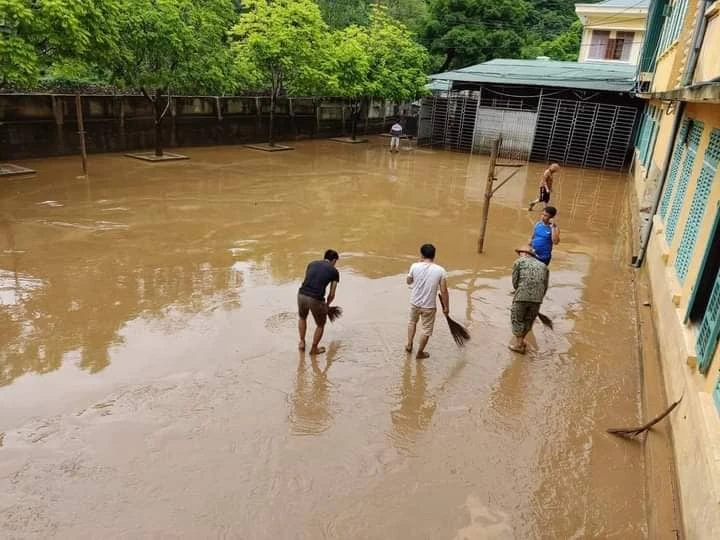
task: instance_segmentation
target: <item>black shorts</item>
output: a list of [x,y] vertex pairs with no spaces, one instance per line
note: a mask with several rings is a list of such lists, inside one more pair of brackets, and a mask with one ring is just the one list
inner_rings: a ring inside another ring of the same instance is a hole
[[549,203],[550,199],[550,192],[544,187],[540,187],[539,194],[539,201],[545,203]]

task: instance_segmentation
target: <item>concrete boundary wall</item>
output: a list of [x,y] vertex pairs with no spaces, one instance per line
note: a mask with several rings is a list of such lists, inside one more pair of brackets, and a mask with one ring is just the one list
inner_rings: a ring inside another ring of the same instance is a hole
[[[270,97],[174,96],[163,124],[163,147],[168,148],[190,146],[254,143],[267,140],[270,103]],[[46,94],[0,94],[0,156],[1,160],[74,154],[79,152],[79,138],[74,95]],[[99,153],[153,148],[154,143],[153,107],[143,96],[127,95],[83,95],[82,102],[88,152]],[[277,103],[275,122],[276,140],[293,140],[305,138],[338,136],[349,133],[351,125],[350,106],[341,98],[309,98],[280,98]],[[375,100],[370,103],[367,119],[363,118],[358,125],[358,133],[378,133],[387,131],[396,117],[401,116],[409,134],[414,134],[418,123],[409,113],[410,107]]]

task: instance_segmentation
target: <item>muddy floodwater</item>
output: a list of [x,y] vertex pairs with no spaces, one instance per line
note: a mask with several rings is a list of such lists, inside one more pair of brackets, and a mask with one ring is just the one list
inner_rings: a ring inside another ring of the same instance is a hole
[[[38,175],[0,181],[0,538],[484,539],[489,538],[643,538],[646,534],[643,455],[639,445],[607,435],[604,429],[640,423],[640,386],[633,293],[626,238],[628,179],[620,173],[562,168],[551,199],[557,207],[562,242],[554,250],[549,289],[542,311],[554,320],[555,331],[535,326],[526,357],[508,351],[512,248],[527,241],[538,212],[526,211],[544,167],[530,163],[494,196],[484,254],[475,253],[488,160],[484,157],[422,148],[389,155],[382,137],[362,146],[322,141],[298,142],[294,151],[269,154],[237,147],[184,149],[190,161],[150,164],[116,155],[90,156],[90,180],[79,178],[79,157],[21,161]],[[473,339],[459,350],[440,317],[428,348],[430,359],[419,362],[404,353],[409,295],[404,277],[425,241],[437,245],[439,263],[448,268],[452,317],[467,326]],[[326,329],[327,354],[314,358],[297,351],[296,293],[306,265],[330,247],[340,252],[337,302],[345,315]]]

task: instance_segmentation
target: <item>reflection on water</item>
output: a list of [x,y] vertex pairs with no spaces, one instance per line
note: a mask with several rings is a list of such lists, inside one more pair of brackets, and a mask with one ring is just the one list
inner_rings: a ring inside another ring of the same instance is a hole
[[[526,240],[537,214],[525,211],[543,167],[532,163],[497,193],[491,208],[486,254],[475,253],[487,161],[482,157],[422,149],[389,155],[386,142],[354,145],[299,141],[295,151],[269,155],[231,147],[188,149],[190,161],[151,165],[117,156],[93,156],[90,181],[78,180],[76,157],[33,161],[38,174],[31,182],[6,180],[0,198],[0,421],[3,466],[0,488],[12,506],[0,509],[0,537],[93,537],[134,524],[133,536],[292,538],[432,538],[639,537],[643,521],[641,452],[603,439],[603,423],[632,424],[637,419],[634,327],[626,304],[631,291],[617,226],[627,183],[618,175],[564,168],[554,194],[564,238],[553,258],[550,292],[542,309],[555,320],[555,330],[534,329],[537,350],[521,359],[508,351],[512,247]],[[430,359],[420,362],[404,354],[408,296],[403,277],[424,242],[437,244],[439,262],[449,270],[452,316],[468,326],[473,340],[457,349],[441,317],[429,345]],[[326,329],[325,356],[297,355],[296,290],[307,264],[331,247],[341,252],[338,300],[345,315]]]
[[[338,342],[333,341],[328,344],[326,354],[317,356],[300,352],[295,382],[294,390],[290,397],[291,410],[289,416],[291,432],[296,435],[316,435],[323,432],[330,426],[333,419],[333,414],[330,403],[330,393],[332,385],[328,379],[328,372],[338,352],[340,346]],[[310,366],[307,366],[308,358]]]
[[432,393],[428,393],[424,362],[408,357],[405,361],[401,373],[401,383],[398,393],[399,406],[391,412],[394,439],[399,447],[405,448],[415,440],[416,434],[428,428],[437,405]]

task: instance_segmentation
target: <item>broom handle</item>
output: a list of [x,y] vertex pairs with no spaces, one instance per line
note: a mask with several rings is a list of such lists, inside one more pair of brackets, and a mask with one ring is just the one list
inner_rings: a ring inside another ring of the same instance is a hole
[[[445,310],[445,306],[443,301],[442,296],[439,292],[438,294],[439,300],[441,305],[443,309],[443,311]],[[449,313],[445,316],[448,317],[449,317]]]

